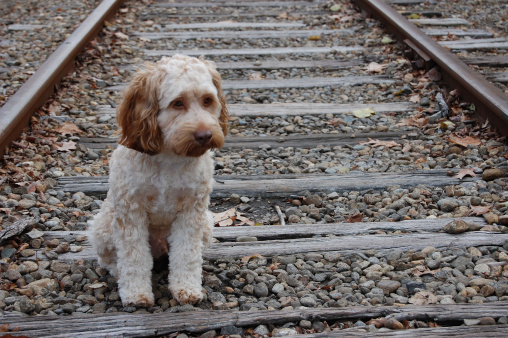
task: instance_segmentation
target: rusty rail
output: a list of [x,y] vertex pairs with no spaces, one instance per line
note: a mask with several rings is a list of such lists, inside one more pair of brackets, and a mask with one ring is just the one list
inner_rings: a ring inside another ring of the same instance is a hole
[[458,89],[460,97],[466,101],[474,104],[481,120],[489,120],[490,124],[501,134],[508,136],[508,96],[491,83],[475,72],[456,56],[422,32],[417,26],[410,22],[389,5],[382,0],[354,0],[357,5],[377,19],[381,20],[391,32],[395,34],[400,41],[408,40],[436,63],[442,71],[443,79],[450,87]]
[[72,67],[74,59],[83,49],[99,32],[102,28],[105,21],[114,14],[125,0],[104,0],[58,48],[27,81],[5,104],[0,110],[0,158],[5,154],[11,141],[17,138],[28,124],[30,118],[34,113],[36,109],[43,105],[46,100],[54,91],[54,87],[67,73]]

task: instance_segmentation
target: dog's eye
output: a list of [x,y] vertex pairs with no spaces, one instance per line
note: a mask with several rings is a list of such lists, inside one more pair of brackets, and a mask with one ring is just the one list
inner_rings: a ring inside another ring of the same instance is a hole
[[210,97],[206,97],[203,102],[204,106],[209,106],[213,103],[213,99]]
[[182,100],[176,100],[171,103],[171,107],[178,109],[180,109],[184,108],[184,104]]

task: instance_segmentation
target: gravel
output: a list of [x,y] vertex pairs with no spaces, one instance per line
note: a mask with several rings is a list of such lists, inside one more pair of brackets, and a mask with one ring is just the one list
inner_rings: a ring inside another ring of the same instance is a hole
[[[411,188],[389,187],[383,191],[360,191],[352,187],[349,191],[328,193],[305,192],[268,201],[256,196],[233,196],[212,201],[212,210],[218,213],[236,205],[244,216],[261,225],[280,224],[280,216],[272,206],[279,205],[286,224],[341,223],[361,214],[360,221],[370,222],[463,217],[470,215],[472,207],[488,209],[482,216],[498,230],[507,233],[508,201],[506,171],[507,142],[467,119],[474,108],[458,99],[403,58],[401,45],[380,43],[387,34],[373,21],[362,17],[345,4],[340,12],[346,19],[337,21],[327,15],[299,15],[299,20],[314,28],[354,29],[354,35],[323,36],[321,40],[283,39],[242,40],[238,39],[188,40],[181,42],[170,40],[147,41],[133,37],[126,39],[116,33],[128,34],[134,21],[137,31],[156,32],[173,22],[174,9],[158,8],[154,11],[131,4],[104,31],[101,36],[80,58],[77,74],[65,78],[54,98],[35,115],[30,130],[23,134],[3,161],[0,170],[0,225],[3,230],[24,216],[37,220],[33,231],[1,246],[0,313],[23,315],[73,315],[121,312],[132,313],[184,312],[205,309],[227,310],[284,309],[406,304],[417,303],[429,292],[428,302],[441,304],[484,303],[508,300],[508,243],[502,246],[458,247],[441,250],[431,247],[418,251],[379,252],[368,250],[345,256],[333,253],[251,258],[248,262],[230,258],[206,261],[203,265],[206,300],[198,306],[179,306],[167,289],[167,268],[155,269],[153,277],[156,305],[148,310],[122,306],[115,278],[93,261],[59,261],[60,253],[81,251],[86,239],[84,235],[70,235],[58,240],[42,237],[42,231],[82,231],[102,204],[100,197],[57,190],[58,178],[74,176],[99,176],[108,174],[108,160],[113,148],[89,149],[78,142],[83,137],[111,137],[116,129],[113,117],[99,114],[100,105],[116,106],[121,94],[107,90],[107,86],[127,82],[133,74],[132,66],[142,63],[143,49],[194,48],[263,48],[299,46],[357,45],[367,48],[361,52],[238,57],[226,56],[214,57],[215,61],[353,60],[361,58],[366,64],[337,70],[291,69],[272,71],[222,71],[224,79],[235,80],[256,77],[267,79],[372,75],[365,67],[370,61],[385,65],[384,73],[396,79],[395,84],[292,89],[228,90],[228,103],[311,103],[377,103],[413,100],[419,102],[414,110],[402,113],[378,113],[362,119],[352,114],[338,114],[267,117],[233,117],[230,134],[236,137],[248,136],[269,137],[398,132],[402,135],[395,145],[363,144],[353,139],[348,145],[305,147],[262,147],[258,149],[220,150],[215,153],[217,175],[288,175],[298,174],[345,175],[350,172],[381,173],[398,173],[441,168],[453,175],[469,167],[477,180],[440,187],[421,185]],[[4,37],[0,42],[0,78],[7,99],[97,3],[93,1],[72,4],[50,1],[39,11],[13,4],[2,8]],[[360,321],[331,323],[305,320],[279,327],[261,325],[251,328],[256,334],[277,336],[351,328],[368,332],[398,328],[401,322],[389,321],[378,327],[372,323]],[[506,23],[495,13],[485,11],[488,2],[468,18],[506,37]],[[421,123],[438,111],[435,96],[442,92],[454,112],[447,123]],[[25,33],[6,28],[13,23],[46,23],[54,17],[39,13],[55,13],[63,18],[49,29]],[[450,15],[468,14],[478,3],[468,1],[449,9],[447,4],[438,3]],[[455,135],[468,135],[481,140],[481,145],[460,146],[448,140]],[[506,323],[506,317],[465,319],[463,325]],[[242,335],[245,328],[230,326],[203,335]],[[72,122],[79,130],[69,133],[58,131],[67,122]],[[311,5],[299,7],[295,12],[313,12],[321,9]],[[35,35],[40,49],[26,50]],[[183,9],[194,14],[207,13],[204,8]],[[425,327],[426,323],[414,321],[411,327]],[[238,241],[256,241],[256,237],[246,236]],[[265,17],[265,22],[274,22],[280,19]],[[456,225],[451,231],[459,231],[462,226]],[[61,150],[67,144],[71,151]]]

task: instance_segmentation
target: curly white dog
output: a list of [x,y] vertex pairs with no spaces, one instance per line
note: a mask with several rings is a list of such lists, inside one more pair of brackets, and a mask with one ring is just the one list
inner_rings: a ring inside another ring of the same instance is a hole
[[118,148],[113,152],[110,163],[109,191],[100,211],[93,220],[90,231],[90,240],[99,257],[99,262],[118,278],[119,291],[123,304],[149,307],[154,305],[151,281],[152,259],[169,252],[169,289],[180,304],[196,303],[202,300],[201,274],[202,270],[202,248],[212,240],[213,218],[208,210],[213,181],[213,162],[210,149],[223,147],[229,118],[224,95],[221,88],[221,78],[214,65],[204,60],[180,55],[164,58],[155,64],[149,63],[137,72],[124,94],[124,98],[117,111],[117,119],[121,132]]

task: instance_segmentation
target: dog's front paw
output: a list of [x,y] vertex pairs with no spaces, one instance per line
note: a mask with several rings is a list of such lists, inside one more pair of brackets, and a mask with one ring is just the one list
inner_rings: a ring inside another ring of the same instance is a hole
[[170,290],[175,300],[176,299],[181,305],[190,304],[195,304],[201,302],[203,298],[203,294],[202,293],[201,288],[197,289],[188,289],[180,287],[181,288],[178,287],[174,288],[170,288]]
[[154,298],[153,294],[134,294],[136,295],[121,296],[122,300],[122,305],[125,306],[129,306],[144,307],[149,308],[154,306]]

